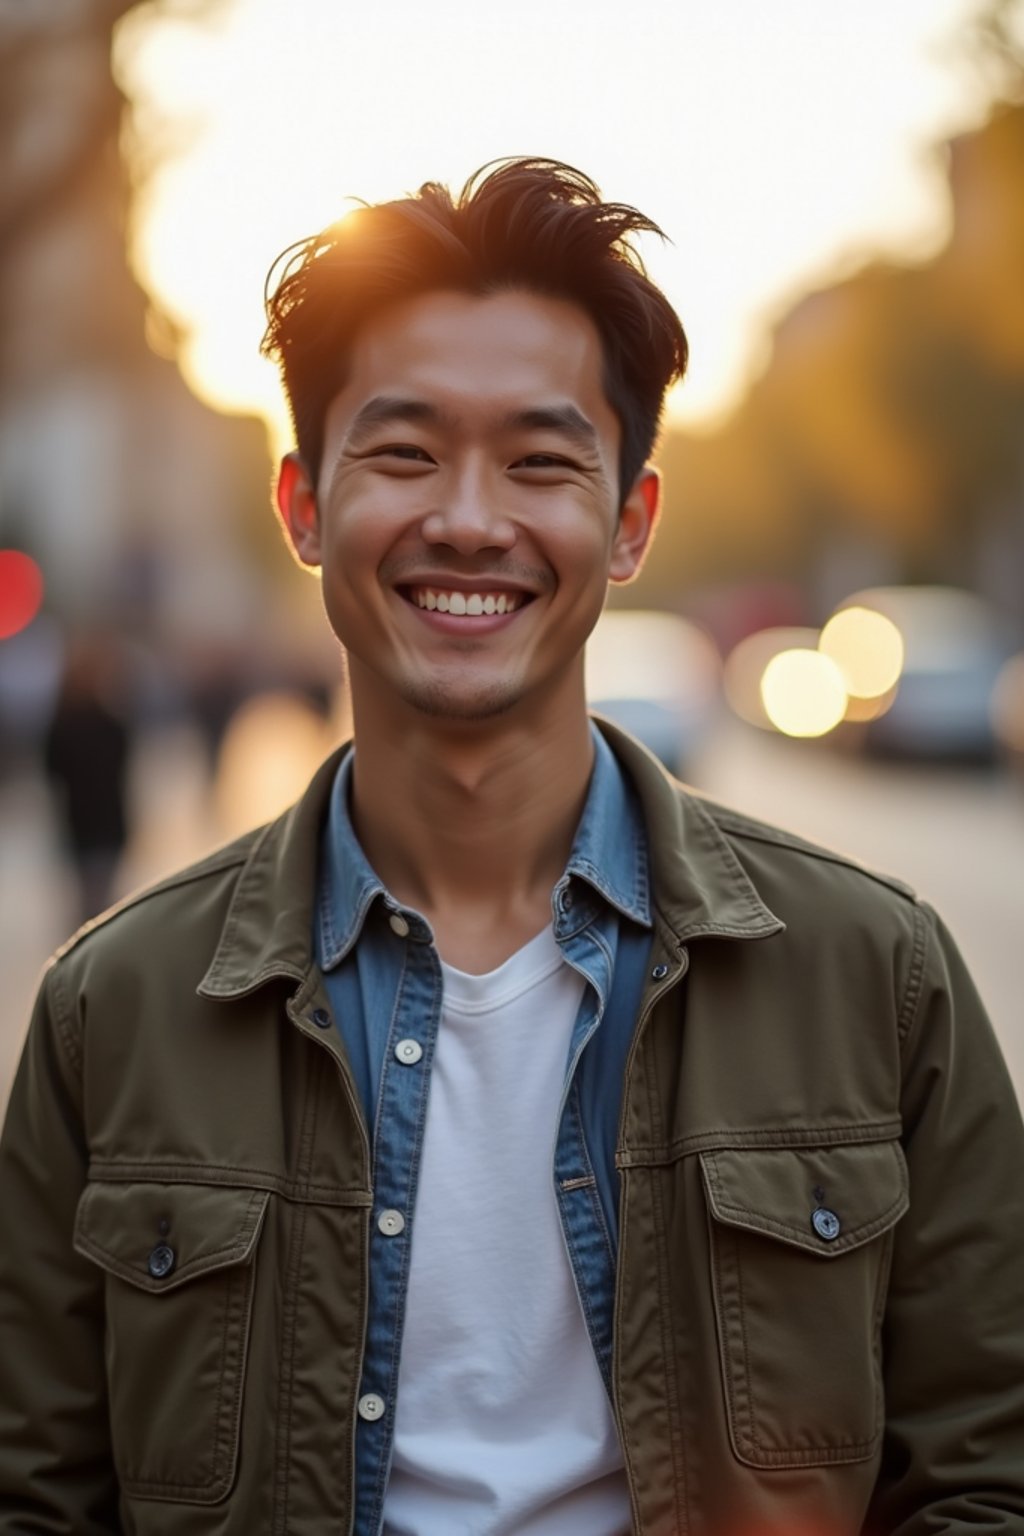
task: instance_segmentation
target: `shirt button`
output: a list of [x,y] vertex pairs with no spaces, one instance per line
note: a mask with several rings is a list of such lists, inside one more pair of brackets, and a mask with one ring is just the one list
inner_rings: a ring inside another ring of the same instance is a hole
[[405,1228],[405,1220],[400,1211],[389,1209],[382,1212],[378,1218],[377,1226],[383,1235],[390,1237],[398,1236]]
[[403,1039],[396,1044],[394,1053],[397,1060],[403,1064],[410,1065],[419,1062],[423,1054],[423,1049],[419,1042],[413,1039]]
[[410,931],[410,925],[404,916],[398,912],[394,912],[389,917],[389,925],[394,933],[400,937],[406,937]]
[[819,1207],[813,1211],[811,1219],[813,1228],[817,1235],[827,1242],[834,1241],[839,1235],[841,1228],[840,1220],[834,1212],[826,1208]]
[[175,1265],[176,1257],[174,1250],[168,1244],[159,1244],[151,1252],[148,1259],[148,1269],[151,1276],[155,1279],[162,1279],[171,1273]]
[[358,1415],[365,1421],[373,1422],[380,1419],[385,1411],[385,1402],[378,1394],[369,1393],[364,1395],[358,1400],[357,1407]]
[[331,1027],[331,1019],[328,1011],[322,1008],[317,1008],[313,1010],[312,1017],[314,1023],[321,1029],[326,1029]]
[[658,980],[663,979],[668,973],[669,968],[667,964],[661,963],[653,967],[651,974],[653,979]]

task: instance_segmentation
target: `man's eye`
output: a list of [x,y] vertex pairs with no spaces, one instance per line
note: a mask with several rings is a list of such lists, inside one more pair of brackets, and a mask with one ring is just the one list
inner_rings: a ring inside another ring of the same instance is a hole
[[373,450],[372,456],[379,457],[397,458],[417,462],[433,462],[427,452],[418,446],[409,444],[388,444]]
[[574,467],[569,460],[559,455],[547,453],[535,453],[523,457],[517,463],[516,467],[537,468],[541,469],[554,468],[570,468]]

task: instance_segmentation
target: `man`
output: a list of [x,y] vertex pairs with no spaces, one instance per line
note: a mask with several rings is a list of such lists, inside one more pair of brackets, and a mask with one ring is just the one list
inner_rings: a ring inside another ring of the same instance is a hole
[[659,491],[647,462],[666,385],[686,366],[685,334],[628,245],[631,231],[654,227],[563,165],[521,160],[480,172],[454,203],[441,187],[359,213],[293,252],[270,303],[268,347],[281,361],[299,443],[280,473],[279,509],[299,559],[321,569],[327,615],[348,652],[357,745],[330,760],[289,815],[125,905],[71,942],[45,975],[2,1147],[0,1531],[69,1532],[625,1536],[1024,1530],[1024,1138],[1014,1096],[977,996],[939,920],[899,884],[687,794],[630,738],[587,720],[581,654],[611,581],[629,581],[647,552]]

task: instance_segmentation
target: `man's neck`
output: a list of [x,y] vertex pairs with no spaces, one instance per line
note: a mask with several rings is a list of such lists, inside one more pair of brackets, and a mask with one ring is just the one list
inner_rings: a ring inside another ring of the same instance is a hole
[[426,718],[383,722],[375,712],[355,710],[357,748],[353,771],[352,812],[356,832],[372,867],[399,901],[418,910],[431,922],[442,958],[459,969],[481,973],[495,968],[551,921],[550,892],[564,868],[586,797],[594,752],[582,698],[578,707],[528,724],[507,716],[472,726]]

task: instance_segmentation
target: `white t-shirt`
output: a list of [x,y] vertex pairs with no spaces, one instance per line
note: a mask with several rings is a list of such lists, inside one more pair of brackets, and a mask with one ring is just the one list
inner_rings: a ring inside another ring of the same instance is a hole
[[585,983],[565,962],[549,927],[489,975],[475,976],[443,965],[444,1002],[432,1073],[411,1245],[409,1282],[397,1397],[393,1463],[384,1509],[384,1536],[623,1536],[630,1528],[629,1501],[617,1431],[586,1326],[566,1250],[554,1191],[553,1154],[569,1042]]

